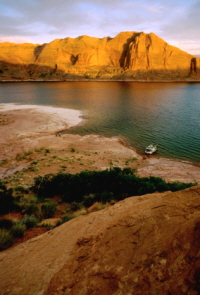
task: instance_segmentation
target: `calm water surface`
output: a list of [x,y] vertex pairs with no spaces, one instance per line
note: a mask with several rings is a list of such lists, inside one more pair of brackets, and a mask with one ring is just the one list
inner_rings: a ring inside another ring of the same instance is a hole
[[89,133],[111,136],[119,136],[126,140],[128,144],[134,146],[138,152],[143,153],[146,146],[152,143],[158,143],[159,147],[158,155],[166,157],[175,158],[194,162],[200,165],[200,84],[176,83],[146,83],[112,82],[49,82],[39,83],[0,83],[0,103],[14,103],[27,104],[50,105],[54,106],[82,110],[86,118],[81,125],[71,129],[69,133],[91,134]]

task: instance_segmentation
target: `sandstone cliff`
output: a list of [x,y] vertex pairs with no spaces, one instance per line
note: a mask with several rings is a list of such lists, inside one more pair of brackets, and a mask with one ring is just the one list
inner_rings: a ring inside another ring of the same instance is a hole
[[123,32],[112,38],[109,37],[99,38],[84,36],[73,38],[57,39],[44,45],[0,43],[0,80],[11,79],[44,79],[48,80],[55,79],[59,80],[88,78],[103,79],[160,80],[200,80],[200,59],[166,43],[164,40],[152,33],[148,34],[141,32]]
[[52,295],[66,294],[87,295],[114,295],[135,294],[139,295],[152,294],[199,294],[200,288],[200,185],[183,191],[172,193],[168,192],[160,194],[156,193],[150,195],[128,198],[106,209],[76,218],[40,236],[0,253],[0,295]]

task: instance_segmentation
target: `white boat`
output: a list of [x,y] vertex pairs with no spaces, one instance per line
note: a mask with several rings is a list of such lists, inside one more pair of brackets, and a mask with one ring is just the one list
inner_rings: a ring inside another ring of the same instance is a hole
[[145,153],[148,154],[152,154],[156,152],[157,150],[157,146],[159,145],[155,144],[150,144],[152,145],[147,146],[145,150]]

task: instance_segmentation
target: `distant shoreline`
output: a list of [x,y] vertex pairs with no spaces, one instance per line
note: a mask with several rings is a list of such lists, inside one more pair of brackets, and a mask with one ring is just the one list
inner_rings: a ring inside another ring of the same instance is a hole
[[127,80],[119,79],[86,79],[82,78],[84,79],[70,79],[52,80],[46,80],[42,79],[34,80],[30,79],[24,80],[1,80],[0,83],[9,83],[30,82],[124,82],[143,83],[200,83],[200,80],[139,80],[125,79]]

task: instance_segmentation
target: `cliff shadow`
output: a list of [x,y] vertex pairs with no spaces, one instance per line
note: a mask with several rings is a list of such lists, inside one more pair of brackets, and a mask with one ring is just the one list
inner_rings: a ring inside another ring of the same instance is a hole
[[39,56],[45,47],[46,47],[47,43],[44,43],[44,44],[37,46],[34,50],[35,62],[36,62]]
[[142,33],[138,32],[140,33],[134,33],[132,37],[128,38],[126,42],[123,46],[123,50],[121,56],[119,60],[120,67],[124,68],[124,69],[128,68],[128,67],[130,60],[130,53],[129,46],[130,48],[130,43],[134,41],[136,37],[140,35]]
[[197,73],[197,62],[196,58],[191,58],[190,66],[190,70],[189,75],[194,74],[192,73]]
[[70,58],[71,64],[74,65],[75,65],[78,60],[80,54],[76,55],[76,56],[72,54]]
[[20,64],[10,63],[2,61],[0,61],[0,80],[5,79],[9,79],[14,80],[12,79],[20,80],[32,78],[43,78],[47,77],[51,78],[55,76],[54,74],[58,75],[63,76],[66,74],[63,70],[57,70],[57,66],[54,67],[56,68],[53,68],[49,66],[33,64]]

